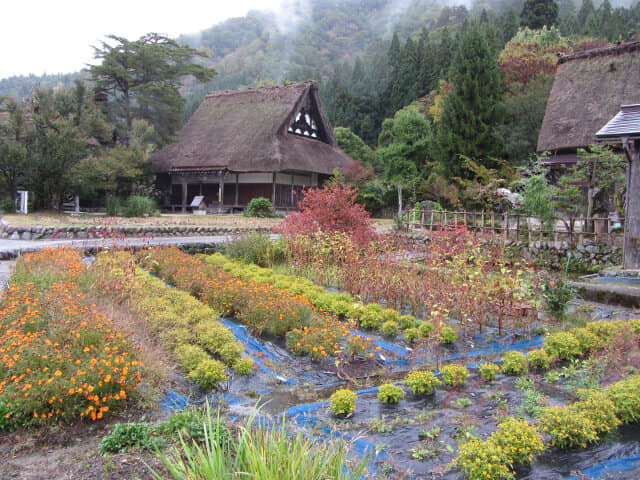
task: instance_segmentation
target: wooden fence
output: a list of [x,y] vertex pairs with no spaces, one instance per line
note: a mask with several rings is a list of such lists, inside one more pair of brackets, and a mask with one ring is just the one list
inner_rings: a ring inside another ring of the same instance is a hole
[[539,218],[513,213],[478,212],[435,210],[412,210],[407,213],[405,225],[408,229],[433,231],[457,225],[465,225],[470,229],[495,239],[529,241],[565,241],[572,245],[584,243],[586,238],[597,243],[605,243],[610,245],[621,244],[623,236],[623,227],[620,221],[612,219],[607,216],[587,218],[581,217],[553,221],[551,226],[545,225]]

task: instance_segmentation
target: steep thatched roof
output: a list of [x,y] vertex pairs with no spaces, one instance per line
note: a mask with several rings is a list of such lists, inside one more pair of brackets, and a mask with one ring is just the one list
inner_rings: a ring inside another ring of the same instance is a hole
[[635,104],[640,102],[640,42],[633,42],[624,44],[581,52],[559,58],[554,84],[547,105],[545,115],[538,139],[538,151],[573,151],[577,148],[583,148],[594,143],[596,132],[612,118],[624,104]]
[[[338,148],[329,122],[318,97],[317,84],[311,81],[282,86],[232,91],[209,94],[179,133],[177,140],[152,156],[151,160],[159,172],[211,170],[224,168],[237,172],[308,172],[331,174],[334,169],[346,170],[354,161]],[[318,139],[304,137],[290,133],[289,128],[303,106],[314,111],[318,130]]]

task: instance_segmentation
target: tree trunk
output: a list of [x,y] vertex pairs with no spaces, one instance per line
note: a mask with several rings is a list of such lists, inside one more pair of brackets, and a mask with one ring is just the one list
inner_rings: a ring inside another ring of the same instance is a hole
[[402,184],[398,183],[397,187],[398,191],[398,217],[401,221],[402,217]]

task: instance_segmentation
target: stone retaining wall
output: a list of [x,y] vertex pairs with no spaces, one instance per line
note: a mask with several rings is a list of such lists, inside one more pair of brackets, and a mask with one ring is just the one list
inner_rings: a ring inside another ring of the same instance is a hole
[[[571,257],[569,264],[569,271],[578,272],[597,272],[603,267],[620,265],[622,261],[622,248],[603,244],[597,244],[586,239],[583,245],[570,246],[568,242],[539,241],[527,242],[511,240],[504,242],[506,254],[510,259],[519,259],[552,269],[562,270],[566,269],[569,252]],[[429,241],[428,234],[406,235],[405,238],[415,245],[424,244]]]
[[0,230],[0,239],[20,240],[67,239],[80,239],[132,237],[161,237],[206,236],[240,234],[257,231],[269,233],[270,229],[266,227],[252,228],[234,228],[199,226],[147,226],[135,227],[131,226],[89,227],[74,226],[68,227],[52,227],[42,226],[20,227],[1,225]]

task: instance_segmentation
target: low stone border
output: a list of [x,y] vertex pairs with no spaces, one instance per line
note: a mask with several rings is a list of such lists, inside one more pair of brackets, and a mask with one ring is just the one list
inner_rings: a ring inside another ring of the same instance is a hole
[[17,227],[3,224],[0,228],[0,239],[19,240],[51,240],[74,239],[78,240],[125,237],[146,237],[197,236],[229,235],[253,232],[270,232],[269,227],[258,227],[254,228],[242,227],[231,227],[185,226],[142,226],[138,227],[128,226],[101,226],[81,227],[77,226],[61,227],[36,226],[24,227]]

